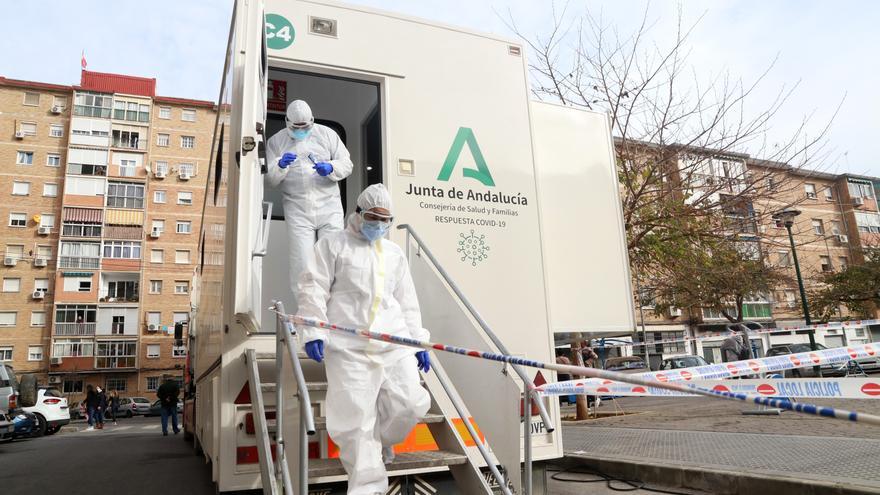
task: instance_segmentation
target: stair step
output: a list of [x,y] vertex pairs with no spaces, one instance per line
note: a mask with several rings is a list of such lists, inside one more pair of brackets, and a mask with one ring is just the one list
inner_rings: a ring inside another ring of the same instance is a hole
[[[256,354],[256,360],[261,361],[275,361],[277,355],[273,352],[260,352]],[[298,357],[301,361],[304,360],[310,359],[305,352],[298,352]]]
[[[393,475],[395,471],[403,471],[464,464],[468,461],[466,455],[439,450],[441,451],[433,451],[402,453],[396,455],[394,462],[386,467],[389,475]],[[339,459],[309,459],[309,482],[315,482],[316,478],[345,475],[344,469]]]
[[[427,414],[418,422],[427,424],[430,423],[439,423],[443,421],[444,417],[439,414]],[[326,417],[315,417],[314,420],[316,430],[326,430]]]

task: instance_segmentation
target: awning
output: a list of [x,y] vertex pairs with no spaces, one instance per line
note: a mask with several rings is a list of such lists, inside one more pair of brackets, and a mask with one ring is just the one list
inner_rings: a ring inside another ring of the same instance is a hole
[[104,222],[109,225],[125,225],[142,226],[144,221],[144,210],[108,209],[105,213]]
[[143,228],[140,226],[107,226],[104,230],[104,238],[107,239],[130,240],[139,240],[143,238]]
[[95,273],[91,272],[62,272],[62,277],[91,277]]
[[63,221],[68,222],[95,223],[102,223],[102,210],[100,209],[79,208],[65,207],[63,210]]

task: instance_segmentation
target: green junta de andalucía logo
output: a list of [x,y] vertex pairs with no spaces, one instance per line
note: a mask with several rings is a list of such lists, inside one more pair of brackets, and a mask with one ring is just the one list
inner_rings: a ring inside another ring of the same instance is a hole
[[448,181],[457,163],[463,148],[466,143],[476,165],[477,169],[467,168],[463,168],[462,171],[464,177],[472,178],[480,181],[483,185],[491,187],[496,186],[471,128],[461,127],[460,126],[437,179],[443,181]]

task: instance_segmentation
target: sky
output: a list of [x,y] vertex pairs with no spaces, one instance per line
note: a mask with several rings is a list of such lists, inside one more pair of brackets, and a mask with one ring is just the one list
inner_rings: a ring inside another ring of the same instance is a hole
[[[875,51],[880,42],[876,21],[880,18],[880,2],[845,0],[836,2],[799,0],[685,0],[678,2],[666,0],[575,0],[555,2],[559,12],[567,5],[566,14],[569,19],[588,11],[624,33],[633,31],[645,11],[652,26],[651,41],[661,46],[673,37],[677,12],[680,7],[687,25],[697,22],[690,41],[690,65],[703,78],[725,71],[745,82],[753,81],[777,60],[752,100],[755,109],[768,105],[782,88],[798,86],[769,129],[771,140],[787,137],[809,115],[808,133],[816,134],[834,116],[827,143],[828,156],[817,168],[825,172],[880,176],[880,158],[873,155],[875,135],[880,129],[880,97],[874,87],[880,79],[880,60]],[[149,9],[144,2],[131,0],[101,1],[0,0],[3,55],[0,59],[0,76],[64,84],[79,83],[80,57],[84,51],[89,70],[155,77],[160,95],[215,100],[218,96],[232,0],[149,0]],[[554,22],[549,0],[348,0],[353,3],[514,38],[504,19],[511,16],[527,37],[547,33]]]

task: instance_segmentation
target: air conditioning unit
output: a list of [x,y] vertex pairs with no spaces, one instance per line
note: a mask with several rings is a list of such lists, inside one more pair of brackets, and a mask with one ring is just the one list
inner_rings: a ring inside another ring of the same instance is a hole
[[32,293],[32,298],[36,300],[40,300],[44,299],[45,295],[46,294],[42,291],[38,290]]
[[161,230],[155,228],[151,231],[150,236],[151,238],[156,239],[160,238],[161,234]]
[[848,243],[848,237],[847,235],[839,234],[838,236],[837,234],[837,238],[839,242],[839,243],[844,244]]
[[55,375],[50,375],[48,378],[48,383],[51,384],[61,384],[62,381],[61,376]]
[[38,234],[43,235],[49,235],[51,232],[51,227],[47,226],[40,226],[38,229]]
[[50,358],[50,364],[53,365],[60,365],[63,363],[63,359],[60,357],[54,357]]
[[795,301],[787,301],[786,305],[787,305],[788,308],[794,308],[797,306],[797,302]]
[[54,105],[53,107],[52,105],[51,112],[54,114],[59,114],[63,112],[63,107],[59,105]]
[[672,317],[679,317],[683,314],[681,308],[671,307],[669,309],[669,315]]
[[190,179],[190,175],[189,173],[184,171],[180,171],[179,174],[179,179],[182,180],[188,180]]
[[164,179],[166,176],[166,172],[163,170],[158,170],[154,173],[154,177],[158,179]]
[[852,200],[853,204],[857,206],[860,206],[864,204],[864,199],[860,196],[855,196],[857,197],[853,197]]
[[33,266],[38,267],[46,267],[48,263],[47,259],[43,257],[36,257],[33,262]]
[[154,324],[150,324],[149,326],[148,324],[147,330],[150,332],[157,332],[158,330],[157,326]]
[[5,257],[4,260],[4,265],[7,266],[15,266],[17,265],[18,259],[14,257]]
[[22,131],[16,131],[14,136],[15,136],[16,139],[22,139],[25,137],[25,133]]

